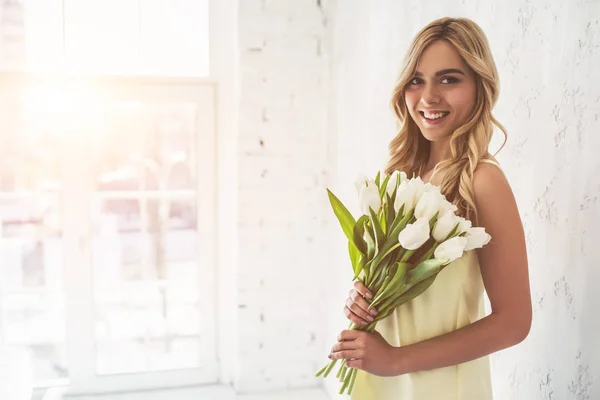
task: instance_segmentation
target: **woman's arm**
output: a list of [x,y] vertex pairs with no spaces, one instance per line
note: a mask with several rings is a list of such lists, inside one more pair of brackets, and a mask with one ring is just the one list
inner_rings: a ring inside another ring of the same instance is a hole
[[346,363],[350,367],[356,367],[378,375],[396,375],[451,366],[479,358],[521,342],[529,333],[532,315],[527,258],[523,228],[512,191],[501,170],[493,165],[482,162],[475,171],[474,182],[475,200],[478,211],[479,226],[483,226],[492,237],[491,242],[477,251],[483,280],[491,305],[491,314],[458,330],[407,346],[391,347],[376,332],[369,334],[364,332],[345,330],[337,339],[343,341],[334,346],[332,358],[358,357]]
[[515,345],[526,338],[531,327],[532,314],[527,257],[523,227],[512,191],[502,171],[496,166],[486,163],[481,163],[476,170],[474,176],[475,201],[478,211],[479,223],[492,237],[491,242],[477,251],[484,285],[491,304],[491,315],[455,331],[415,344],[398,348],[398,374],[444,367],[469,361]]

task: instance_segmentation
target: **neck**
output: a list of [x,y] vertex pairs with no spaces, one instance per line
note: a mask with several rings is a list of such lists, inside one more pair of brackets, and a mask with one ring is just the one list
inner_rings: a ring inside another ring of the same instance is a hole
[[430,142],[430,149],[428,161],[426,166],[426,170],[432,169],[439,163],[451,157],[451,153],[450,144],[449,140],[441,140],[443,141]]

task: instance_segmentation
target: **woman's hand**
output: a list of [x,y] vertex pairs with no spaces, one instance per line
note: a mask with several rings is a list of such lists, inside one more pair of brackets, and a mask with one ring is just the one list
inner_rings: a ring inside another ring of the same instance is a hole
[[344,312],[347,318],[353,322],[358,326],[364,326],[373,321],[378,312],[374,309],[370,309],[369,302],[365,299],[372,299],[373,295],[369,291],[360,281],[355,281],[353,289],[349,292],[349,296],[344,307]]
[[399,367],[400,361],[399,348],[389,345],[381,335],[377,331],[369,332],[353,330],[344,330],[338,337],[338,342],[333,346],[329,358],[333,360],[338,359],[347,359],[346,365],[349,367],[357,368],[378,376],[393,376],[402,374]]

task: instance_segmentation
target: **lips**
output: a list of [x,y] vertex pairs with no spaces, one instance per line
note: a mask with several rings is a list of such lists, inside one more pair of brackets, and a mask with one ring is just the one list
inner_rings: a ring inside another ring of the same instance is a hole
[[[430,125],[438,125],[444,122],[446,118],[450,113],[451,112],[441,111],[436,110],[434,111],[427,111],[427,115],[431,117],[431,116],[435,116],[437,118],[429,118],[425,116],[425,112],[423,111],[419,111],[421,117],[425,124]],[[442,115],[441,117],[438,115]]]

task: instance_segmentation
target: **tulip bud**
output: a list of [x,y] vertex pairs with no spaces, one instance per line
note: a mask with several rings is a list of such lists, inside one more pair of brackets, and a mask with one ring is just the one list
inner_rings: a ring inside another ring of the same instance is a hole
[[460,218],[451,212],[446,212],[442,217],[438,218],[433,229],[432,235],[436,241],[440,243],[446,240],[452,231],[460,222]]
[[434,252],[434,258],[441,260],[445,260],[449,263],[461,257],[467,243],[467,239],[463,237],[457,236],[442,243],[438,246]]
[[430,237],[429,222],[426,218],[417,219],[414,223],[407,225],[400,233],[398,239],[402,247],[408,250],[415,250],[422,246]]
[[485,245],[491,240],[491,236],[487,233],[483,227],[474,227],[467,230],[467,234],[465,236],[467,243],[465,249],[467,251],[483,247]]
[[370,179],[364,175],[361,175],[355,180],[354,185],[356,189],[357,193],[360,193],[361,188],[365,186],[366,186]]
[[377,213],[381,205],[381,200],[379,194],[379,190],[377,186],[374,182],[370,181],[365,185],[360,188],[359,197],[359,203],[361,212],[366,215],[369,215],[369,207],[376,213]]
[[391,197],[398,183],[398,181],[403,182],[407,177],[405,172],[397,170],[393,172],[388,181],[386,189],[387,194]]
[[418,177],[408,180],[403,180],[399,187],[397,192],[396,197],[394,204],[394,208],[396,212],[403,206],[406,213],[409,210],[413,209],[425,190],[425,185],[421,179]]
[[448,202],[442,194],[438,191],[430,191],[424,193],[419,200],[415,209],[415,218],[427,218],[429,221],[437,212],[438,218],[446,214],[448,211],[455,210],[455,206]]

